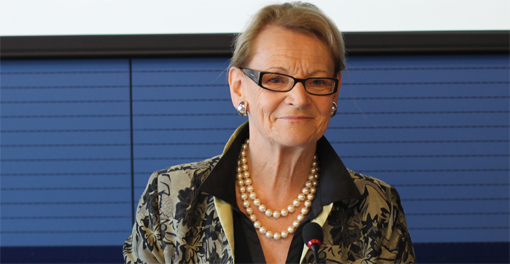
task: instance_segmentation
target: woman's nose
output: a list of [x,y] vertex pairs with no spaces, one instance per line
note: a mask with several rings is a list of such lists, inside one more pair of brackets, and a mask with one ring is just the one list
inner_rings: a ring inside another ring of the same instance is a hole
[[296,107],[301,108],[305,106],[309,103],[309,96],[310,96],[306,90],[303,83],[299,82],[295,84],[295,86],[287,93],[289,93],[287,97],[290,103]]

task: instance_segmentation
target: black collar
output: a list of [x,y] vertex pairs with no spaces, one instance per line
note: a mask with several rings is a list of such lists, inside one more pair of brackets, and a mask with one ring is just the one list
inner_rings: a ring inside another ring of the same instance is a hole
[[[345,166],[325,137],[323,136],[317,143],[317,155],[319,160],[320,172],[319,184],[315,201],[319,200],[320,206],[324,206],[334,202],[352,198],[357,198],[361,196],[359,191]],[[207,178],[200,187],[200,191],[210,194],[237,207],[236,204],[236,194],[235,190],[236,182],[235,178],[236,174],[238,157],[243,143],[249,136],[249,126],[247,122],[238,134]]]

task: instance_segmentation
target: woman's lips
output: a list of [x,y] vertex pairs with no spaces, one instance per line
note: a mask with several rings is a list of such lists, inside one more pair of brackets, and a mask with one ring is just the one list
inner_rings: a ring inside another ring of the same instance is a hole
[[283,116],[285,117],[280,117],[276,119],[280,119],[284,121],[294,122],[307,121],[312,119],[311,117],[303,116]]

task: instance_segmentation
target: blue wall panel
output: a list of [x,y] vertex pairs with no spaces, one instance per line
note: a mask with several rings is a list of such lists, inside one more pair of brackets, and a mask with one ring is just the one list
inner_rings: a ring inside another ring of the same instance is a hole
[[135,197],[140,197],[147,182],[147,178],[150,172],[178,164],[196,161],[221,154],[224,145],[233,131],[244,119],[237,115],[230,101],[229,89],[227,84],[226,69],[229,63],[225,58],[215,59],[138,59],[132,61],[133,79],[133,100],[135,163],[135,169],[137,173],[135,179]]
[[508,229],[509,217],[508,139],[509,81],[507,56],[424,56],[420,57],[354,57],[349,60],[349,69],[344,75],[339,104],[341,116],[332,120],[327,135],[348,167],[376,177],[396,186],[401,196],[414,242],[468,242],[509,241]]
[[[177,164],[196,161],[220,154],[225,143],[235,128],[247,118],[238,117],[231,103],[226,78],[227,58],[195,59],[71,60],[63,61],[2,61],[2,135],[2,210],[2,246],[93,245],[121,245],[130,232],[132,212],[151,172]],[[502,55],[454,56],[378,56],[349,58],[347,71],[343,74],[338,115],[332,119],[326,135],[348,168],[376,177],[396,187],[401,196],[413,242],[509,242],[509,57]],[[133,161],[131,157],[130,120],[133,121]],[[130,112],[130,91],[132,95],[132,116]],[[131,203],[132,187],[136,203]]]
[[2,61],[1,120],[2,130],[1,139],[2,153],[1,174],[2,246],[104,245],[118,245],[130,230],[131,214],[129,103],[129,60],[68,60],[64,61]]

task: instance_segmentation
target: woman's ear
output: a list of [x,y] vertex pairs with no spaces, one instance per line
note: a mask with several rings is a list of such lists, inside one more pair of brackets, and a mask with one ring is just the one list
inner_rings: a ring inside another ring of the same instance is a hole
[[242,82],[242,77],[243,75],[242,70],[236,67],[231,67],[229,70],[229,75],[228,79],[231,97],[232,102],[234,107],[237,109],[238,104],[244,99],[244,92]]

